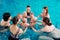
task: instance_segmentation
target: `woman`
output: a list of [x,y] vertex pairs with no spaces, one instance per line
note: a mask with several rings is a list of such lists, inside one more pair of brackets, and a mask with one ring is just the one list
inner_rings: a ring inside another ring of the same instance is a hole
[[10,13],[7,12],[3,14],[3,18],[0,24],[0,32],[2,32],[7,31],[10,26],[10,23],[11,17]]
[[43,18],[46,17],[50,18],[50,15],[48,13],[48,8],[47,7],[43,7],[43,12],[40,16]]
[[35,30],[32,26],[32,29],[36,32],[44,32],[48,33],[48,36],[53,38],[55,40],[60,40],[60,30],[56,29],[54,25],[51,23],[50,22],[49,18],[45,17],[43,19],[43,24],[45,27],[39,30]]
[[3,14],[3,18],[1,22],[1,26],[10,26],[10,23],[11,17],[10,13],[7,12]]
[[20,35],[26,32],[27,28],[26,26],[26,29],[24,31],[20,28],[17,26],[18,22],[18,18],[16,17],[15,16],[12,20],[12,24],[13,23],[10,27],[10,31],[11,33],[8,39],[11,40],[19,40],[19,35]]
[[28,18],[30,18],[31,10],[30,6],[28,4],[26,11],[25,13],[24,11],[23,17]]
[[[37,18],[42,17],[42,20],[43,20],[44,17],[50,18],[50,15],[48,13],[48,9],[45,5],[45,7],[43,7],[43,11],[42,14],[37,17]],[[42,22],[41,20],[37,20],[37,22]],[[51,21],[50,20],[50,22],[51,22]],[[41,23],[41,25],[42,25],[42,24]]]
[[30,23],[31,17],[30,18],[31,14],[31,9],[29,5],[28,4],[26,11],[25,13],[24,11],[23,17],[26,18],[27,18],[27,22]]

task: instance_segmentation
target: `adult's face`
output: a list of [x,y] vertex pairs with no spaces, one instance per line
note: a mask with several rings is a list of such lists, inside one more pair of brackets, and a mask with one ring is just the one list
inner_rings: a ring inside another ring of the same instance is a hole
[[31,8],[30,10],[30,7],[27,7],[27,12],[30,12]]
[[43,13],[46,13],[46,9],[43,9]]

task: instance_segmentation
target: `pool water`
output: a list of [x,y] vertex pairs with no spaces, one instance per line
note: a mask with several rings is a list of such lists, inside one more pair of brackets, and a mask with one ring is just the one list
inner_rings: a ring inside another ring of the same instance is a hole
[[[42,13],[43,7],[46,6],[48,7],[49,12],[51,21],[56,27],[60,29],[60,0],[0,0],[0,22],[2,20],[2,16],[4,12],[10,12],[12,17],[17,15],[18,13],[23,14],[23,12],[26,10],[26,6],[29,5],[31,6],[31,11],[35,14],[33,15],[37,16]],[[28,29],[26,33],[21,36],[20,35],[20,39],[25,38],[30,38],[32,40],[37,40],[38,38],[39,34],[34,32],[33,30],[29,29]],[[8,37],[10,33],[8,30],[7,32],[6,32],[1,33],[0,31],[0,40],[8,40]],[[38,28],[39,30],[38,25],[35,25],[37,26],[37,30]],[[40,35],[44,35],[42,33]]]

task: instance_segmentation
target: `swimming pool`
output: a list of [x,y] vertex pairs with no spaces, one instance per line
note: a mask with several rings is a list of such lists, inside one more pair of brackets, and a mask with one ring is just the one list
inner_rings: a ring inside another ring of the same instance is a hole
[[[44,6],[48,6],[49,14],[50,14],[50,18],[53,24],[56,26],[58,26],[58,28],[60,28],[60,0],[0,0],[0,22],[2,18],[2,16],[4,12],[10,12],[12,16],[16,16],[18,13],[21,13],[22,14],[26,10],[26,7],[27,5],[30,5],[31,7],[31,11],[35,14],[35,16],[38,16],[39,14],[42,13],[42,10]],[[32,33],[33,31],[32,30],[28,29],[29,32],[31,34],[29,35],[26,33],[26,35],[25,34],[21,38],[28,37],[28,38],[31,38],[31,40],[36,40],[34,38],[39,39],[37,38],[36,33],[33,33],[33,34]],[[5,32],[2,34],[2,33],[0,33],[0,40],[8,40],[7,37],[9,35],[9,31]],[[7,34],[5,35],[5,34]],[[27,35],[27,36],[26,36]],[[36,37],[35,36],[36,36]]]

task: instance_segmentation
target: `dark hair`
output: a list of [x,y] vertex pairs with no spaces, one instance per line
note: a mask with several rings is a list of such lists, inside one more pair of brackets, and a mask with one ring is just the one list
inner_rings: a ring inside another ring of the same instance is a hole
[[46,7],[46,6],[42,8],[44,9],[48,8]]
[[31,6],[27,5],[27,8]]
[[50,19],[46,17],[44,17],[43,19],[43,23],[44,22],[49,26],[53,24],[51,22],[50,24]]
[[10,13],[7,12],[3,14],[3,19],[4,21],[8,21],[9,17],[11,16]]
[[13,24],[17,24],[18,20],[19,19],[15,16],[14,18],[13,16],[12,22]]

